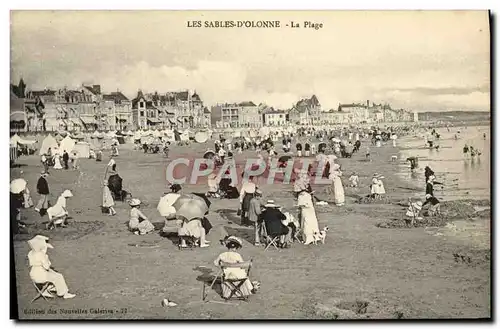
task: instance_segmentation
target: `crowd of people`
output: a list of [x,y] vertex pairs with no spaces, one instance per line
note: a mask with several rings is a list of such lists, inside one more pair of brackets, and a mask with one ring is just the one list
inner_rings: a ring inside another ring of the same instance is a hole
[[[193,247],[208,248],[211,244],[206,238],[213,226],[207,218],[210,199],[226,198],[239,200],[235,205],[242,226],[253,227],[254,246],[275,244],[276,248],[289,248],[295,243],[315,245],[324,240],[327,228],[320,229],[316,209],[319,203],[311,186],[311,178],[316,174],[311,167],[294,170],[293,194],[296,202],[293,210],[284,208],[272,199],[263,200],[263,189],[259,187],[257,176],[250,177],[243,182],[238,192],[237,184],[231,178],[221,177],[213,172],[208,178],[208,187],[205,195],[182,194],[182,186],[175,184],[169,185],[169,191],[160,198],[157,209],[166,222],[161,232],[166,233],[177,233],[179,248]],[[281,140],[283,156],[296,157],[314,157],[317,164],[323,168],[322,176],[332,181],[330,191],[334,205],[340,207],[347,203],[342,179],[347,178],[351,188],[360,188],[359,174],[353,172],[346,177],[340,164],[335,161],[340,157],[349,158],[361,149],[362,144],[367,144],[366,158],[370,160],[370,145],[377,147],[391,140],[396,147],[396,132],[389,130],[384,131],[376,129],[370,131],[344,130],[337,132],[330,130],[298,129],[296,133],[272,133],[265,138],[241,139],[229,141],[222,135],[214,141],[214,151],[208,149],[205,155],[210,154],[219,167],[228,161],[234,161],[234,151],[238,154],[250,150],[256,151],[260,162],[268,168],[272,159],[279,155],[274,145]],[[142,201],[123,189],[122,179],[118,172],[117,159],[119,155],[118,145],[113,144],[102,182],[102,212],[109,216],[116,216],[115,203],[127,201],[130,208],[128,226],[131,234],[144,235],[155,231],[155,227],[149,218],[141,210]],[[65,150],[60,157],[49,148],[42,156],[43,171],[37,183],[38,201],[34,208],[41,216],[48,215],[47,230],[66,226],[70,218],[67,201],[74,196],[69,188],[63,191],[53,206],[49,202],[49,168],[69,169],[70,156]],[[38,235],[30,241],[31,253],[38,255],[29,258],[35,282],[53,282],[57,296],[72,298],[62,276],[51,269],[46,252],[48,247],[47,238]],[[434,194],[434,185],[441,184],[435,180],[435,173],[427,166],[425,172],[425,202],[410,202],[406,216],[418,219],[424,214],[433,216],[439,213],[439,201]],[[244,244],[238,236],[228,236],[222,243],[229,249],[217,257],[215,264],[244,262],[238,251]],[[383,198],[386,194],[382,175],[374,172],[369,187],[369,196],[375,200]],[[31,197],[26,187],[15,201],[15,221],[20,224],[18,208],[29,207]],[[180,212],[183,201],[195,200],[201,205],[198,214],[188,217]],[[246,272],[236,268],[225,269],[226,277],[245,278]],[[248,295],[256,292],[256,285],[248,279],[242,286],[243,294]],[[163,141],[151,152],[158,153],[161,146],[167,155],[170,142]],[[418,160],[409,159],[413,171],[418,167]],[[151,151],[151,144],[142,145],[145,152]],[[96,161],[102,161],[102,151],[96,155]],[[76,157],[73,161],[73,168],[78,169]],[[223,289],[223,295],[228,297],[229,291]]]

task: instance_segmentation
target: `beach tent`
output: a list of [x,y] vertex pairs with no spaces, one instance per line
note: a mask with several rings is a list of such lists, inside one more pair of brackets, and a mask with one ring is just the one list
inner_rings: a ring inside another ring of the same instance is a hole
[[76,143],[71,137],[67,136],[61,141],[59,148],[59,150],[61,154],[66,150],[66,152],[70,153],[73,149]]
[[77,142],[74,147],[72,151],[72,152],[76,152],[79,158],[89,158],[90,156],[90,144],[85,142]]
[[199,143],[205,143],[208,139],[208,133],[206,132],[200,132],[202,131],[195,133],[195,141]]
[[39,154],[41,155],[46,153],[49,148],[54,149],[58,148],[58,144],[55,138],[50,135],[49,135],[42,141],[42,145],[41,145]]
[[10,144],[17,145],[18,142],[22,140],[20,136],[16,134],[10,138]]

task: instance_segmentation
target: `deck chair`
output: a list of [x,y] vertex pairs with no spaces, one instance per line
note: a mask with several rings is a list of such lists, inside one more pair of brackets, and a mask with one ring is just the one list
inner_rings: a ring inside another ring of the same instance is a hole
[[[247,301],[249,296],[243,296],[241,289],[244,283],[249,277],[250,271],[252,266],[253,258],[248,261],[239,263],[231,263],[219,262],[219,271],[212,281],[209,290],[211,290],[216,282],[219,282],[222,286],[225,282],[231,291],[229,297],[222,297],[226,300],[229,300],[233,298],[239,298]],[[238,268],[245,269],[247,274],[245,278],[241,279],[230,279],[225,277],[224,270],[230,268]],[[208,294],[206,287],[206,282],[203,285],[202,300],[205,301]]]
[[267,234],[267,231],[265,222],[262,222],[262,232],[265,243],[265,251],[267,251],[273,245],[276,250],[280,250],[277,244],[279,240],[280,236],[271,236]]
[[47,302],[48,302],[48,299],[43,294],[49,290],[53,285],[51,282],[39,283],[32,281],[33,285],[35,288],[37,292],[37,295],[31,300],[31,304],[32,303],[41,297]]

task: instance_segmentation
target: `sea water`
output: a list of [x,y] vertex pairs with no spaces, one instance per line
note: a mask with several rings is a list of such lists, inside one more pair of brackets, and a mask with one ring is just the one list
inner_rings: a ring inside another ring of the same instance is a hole
[[[424,197],[425,191],[424,167],[429,166],[435,173],[436,181],[444,183],[443,188],[435,184],[435,195],[440,199],[445,200],[464,199],[468,198],[475,199],[490,199],[490,127],[486,126],[478,127],[461,127],[445,128],[435,129],[441,135],[439,139],[434,139],[434,145],[440,145],[439,150],[426,148],[424,135],[414,136],[407,136],[397,142],[402,149],[401,154],[402,163],[398,175],[409,182],[417,188],[421,188],[421,192],[416,193],[416,196]],[[415,172],[411,174],[409,162],[403,164],[405,159],[412,156],[418,157],[419,166]],[[469,153],[466,157],[463,153],[463,148],[465,144],[481,152],[480,156],[471,157]],[[456,134],[459,139],[454,139]],[[483,134],[487,134],[484,140]]]

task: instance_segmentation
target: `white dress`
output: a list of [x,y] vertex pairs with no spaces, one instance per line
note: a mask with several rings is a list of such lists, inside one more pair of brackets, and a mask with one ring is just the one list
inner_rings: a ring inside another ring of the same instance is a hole
[[54,167],[52,168],[57,169],[63,169],[63,168],[60,161],[60,157],[57,153],[54,158]]
[[[62,196],[60,196],[57,200],[56,204],[48,209],[47,212],[50,220],[55,219],[63,217],[69,213],[66,210],[66,198]],[[57,223],[62,221],[55,221],[56,225]]]
[[336,205],[343,205],[345,201],[345,197],[344,190],[340,176],[342,175],[341,171],[335,171],[337,170],[330,172],[329,178],[333,183],[334,201]]
[[318,222],[315,211],[311,195],[306,192],[302,192],[298,197],[298,206],[301,206],[301,213],[303,229],[303,233],[305,237],[305,244],[309,244],[315,241],[315,233],[319,233],[319,229]]
[[[224,276],[228,279],[246,279],[240,288],[240,290],[243,296],[238,293],[235,293],[234,297],[240,297],[247,296],[252,293],[253,286],[247,276],[247,272],[245,269],[234,267],[236,268],[228,268],[224,269]],[[228,251],[223,253],[218,256],[214,262],[215,266],[219,266],[219,262],[229,263],[232,264],[244,262],[242,256],[235,252]],[[226,282],[222,282],[222,289],[223,297],[228,298],[231,294],[231,286]]]

